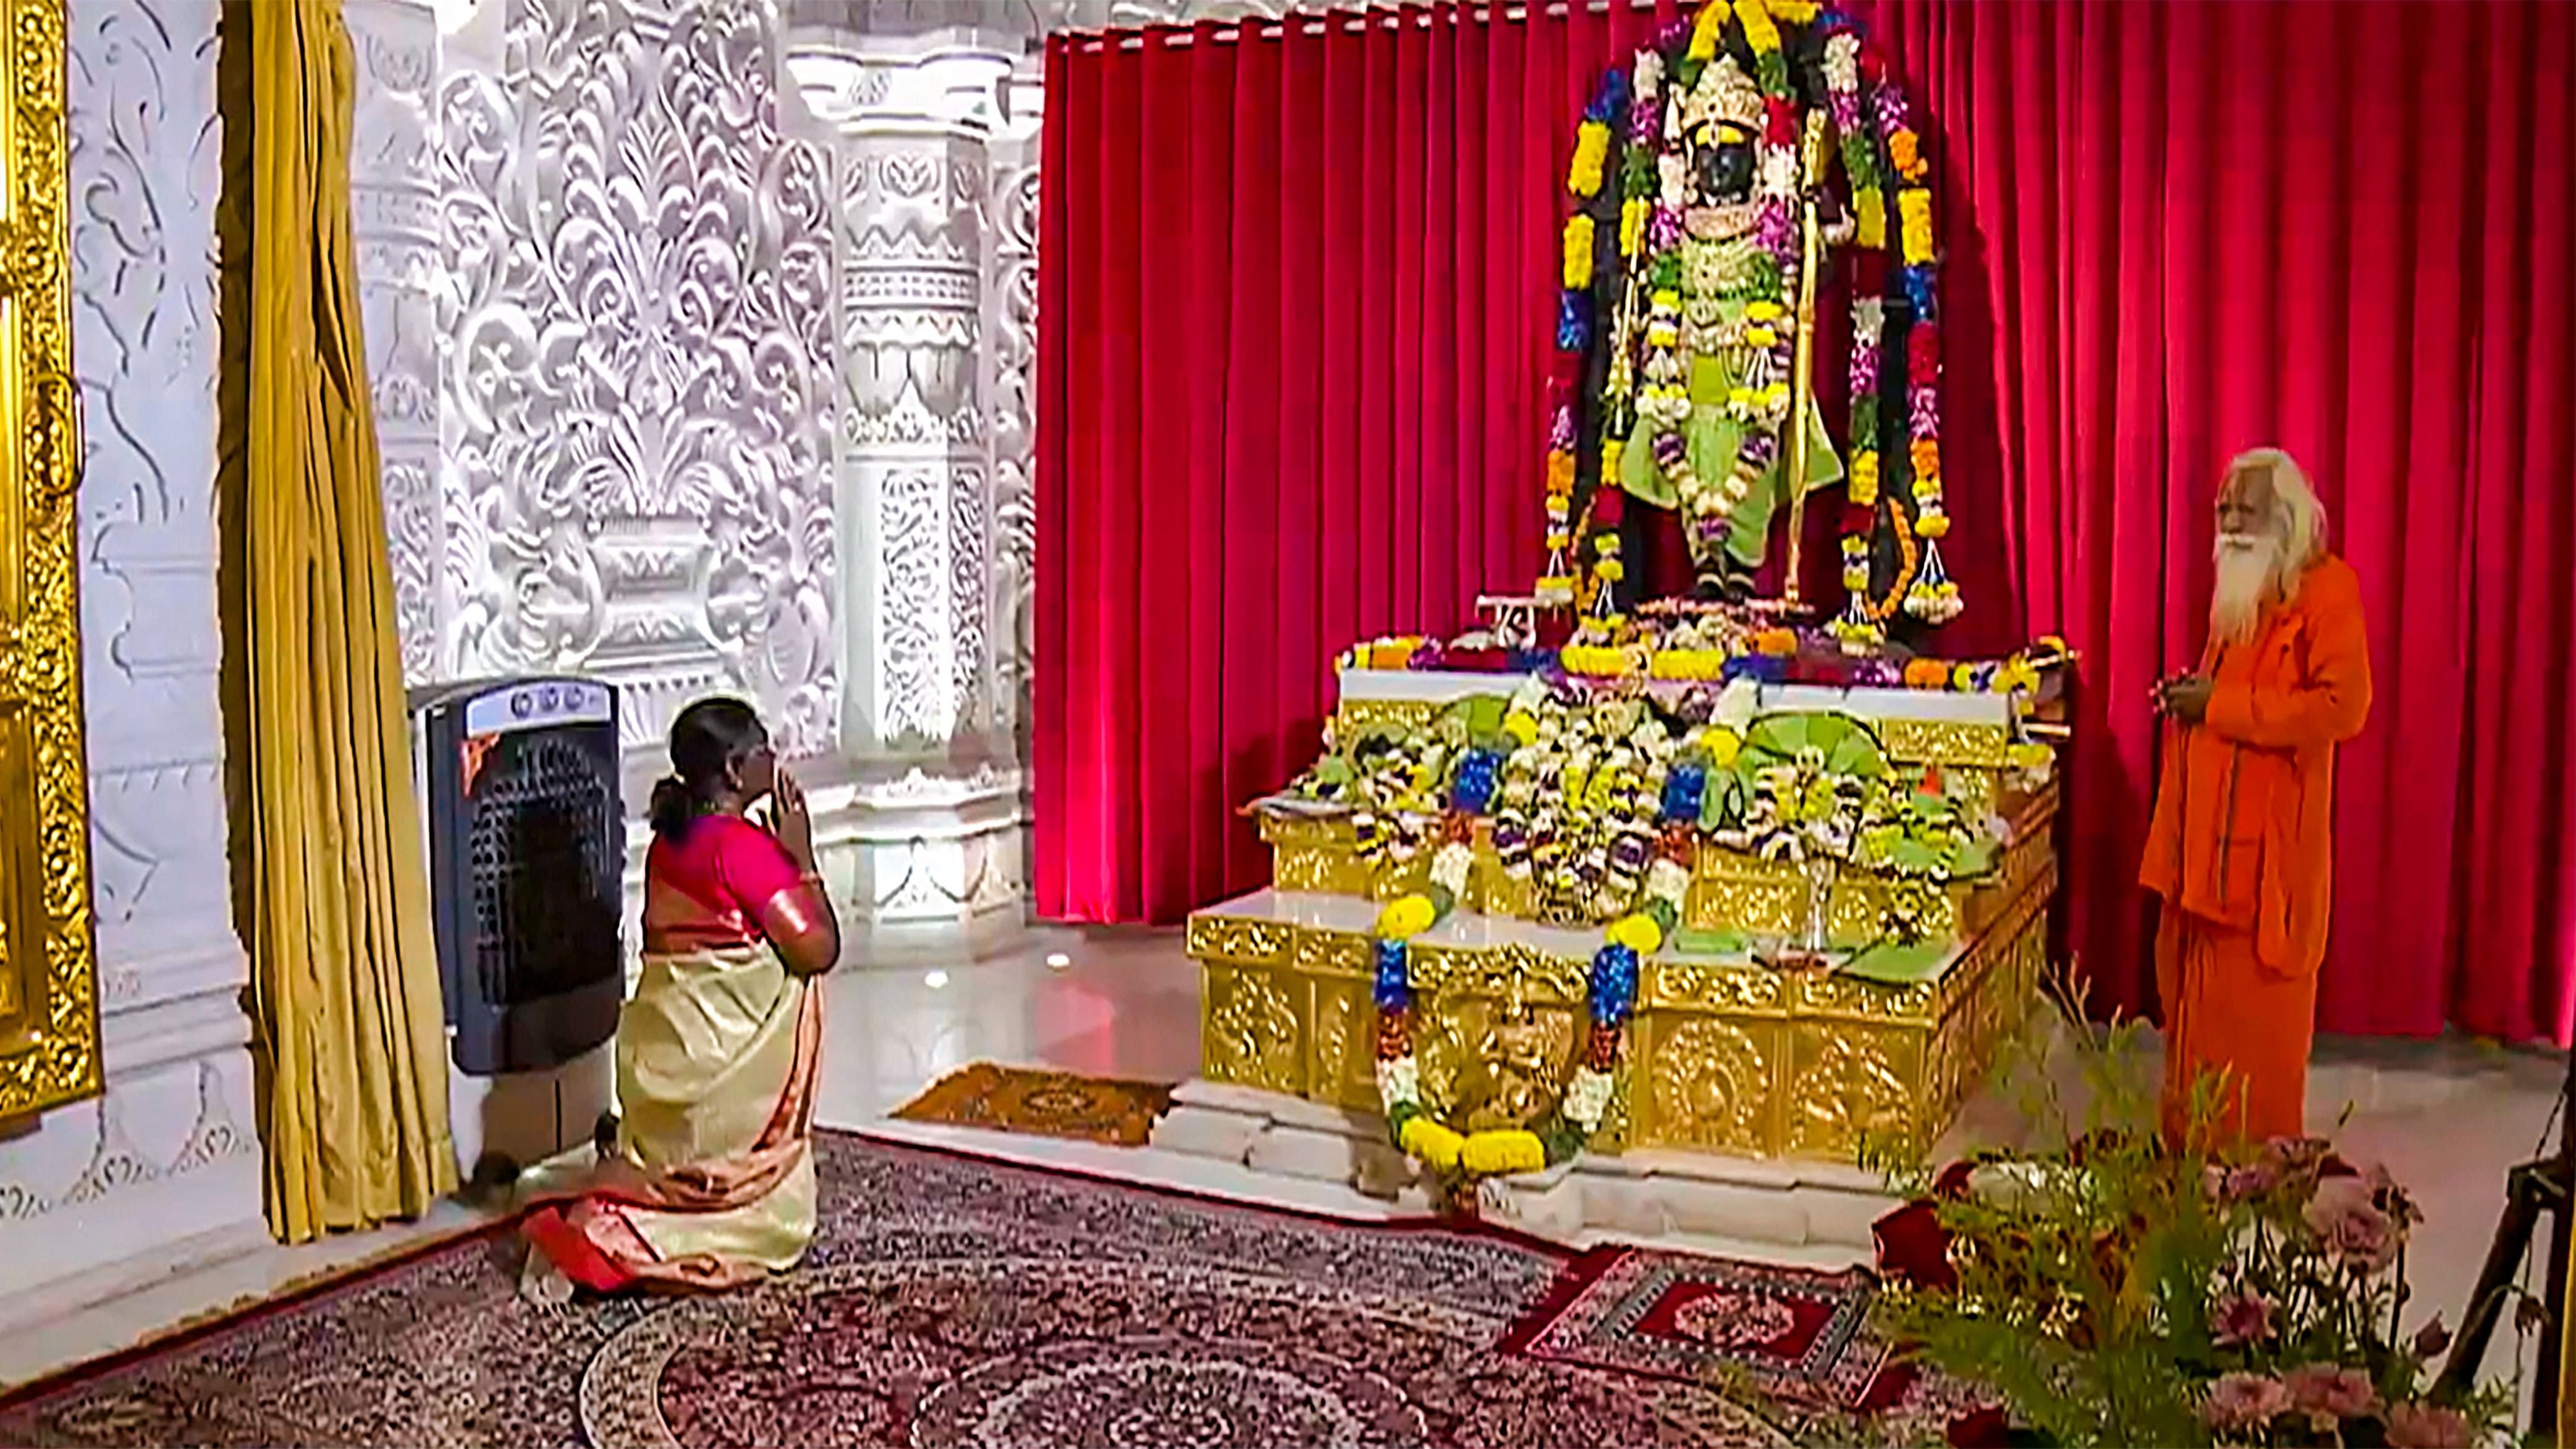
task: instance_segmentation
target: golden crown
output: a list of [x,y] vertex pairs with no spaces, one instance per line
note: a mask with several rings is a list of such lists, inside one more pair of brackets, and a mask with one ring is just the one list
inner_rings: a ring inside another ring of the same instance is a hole
[[1728,55],[1722,54],[1704,67],[1684,106],[1686,127],[1717,122],[1753,131],[1762,127],[1765,112],[1763,98],[1757,86]]

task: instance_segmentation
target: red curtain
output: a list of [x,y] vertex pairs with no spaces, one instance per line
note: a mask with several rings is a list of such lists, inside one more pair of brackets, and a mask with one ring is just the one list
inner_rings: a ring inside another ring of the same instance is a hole
[[2131,883],[2154,780],[2156,733],[2144,704],[2153,678],[2196,659],[2209,583],[2210,493],[2226,458],[2249,445],[2278,442],[2316,477],[2369,608],[2377,699],[2370,726],[2340,761],[2334,941],[2320,992],[2326,1030],[2416,1034],[2453,1024],[2486,1035],[2567,1039],[2576,1014],[2576,693],[2576,363],[2571,363],[2576,255],[2576,8],[2553,3],[1974,4],[1950,0],[1879,0],[1870,14],[1943,139],[1954,510],[1977,547],[1955,551],[1985,642],[2057,628],[2087,652],[2068,832],[2072,940],[2111,1006],[2145,1002],[2144,906]]
[[1541,367],[1554,330],[1558,210],[1575,120],[1604,67],[1652,36],[1655,10],[1586,12],[1490,26],[1457,9],[1050,41],[1041,180],[1038,635],[1034,753],[1036,892],[1042,914],[1088,921],[1173,921],[1193,907],[1266,882],[1267,857],[1240,806],[1284,783],[1317,752],[1337,653],[1362,637],[1462,629],[1478,592],[1526,592],[1540,562]]
[[[1944,173],[1945,456],[1968,616],[1948,631],[1948,653],[2001,649],[2053,629],[2086,651],[2068,800],[2068,938],[2110,1008],[2151,1006],[2135,863],[2155,774],[2149,682],[2194,658],[2208,580],[2209,496],[2226,457],[2258,442],[2285,445],[2317,476],[2372,609],[2378,708],[2342,763],[2336,932],[2320,1012],[2329,1030],[2568,1038],[2576,1011],[2576,407],[2576,114],[2576,8],[2531,0],[2199,4],[1880,0],[1861,6],[1931,120]],[[1050,48],[1041,275],[1037,885],[1043,913],[1088,920],[1162,920],[1263,879],[1266,860],[1235,807],[1286,780],[1315,749],[1335,651],[1364,634],[1459,628],[1477,591],[1525,587],[1538,541],[1538,391],[1550,338],[1561,179],[1576,116],[1598,74],[1676,7],[1483,23],[1469,12],[1294,27],[1227,44],[1211,29]]]

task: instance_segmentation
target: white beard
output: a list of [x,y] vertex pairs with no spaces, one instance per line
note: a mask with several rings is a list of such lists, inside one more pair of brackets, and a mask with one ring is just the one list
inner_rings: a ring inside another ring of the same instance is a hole
[[2282,543],[2272,535],[2221,535],[2212,553],[2217,567],[2210,612],[2211,636],[2224,644],[2239,645],[2251,641],[2263,608],[2276,587],[2282,560]]

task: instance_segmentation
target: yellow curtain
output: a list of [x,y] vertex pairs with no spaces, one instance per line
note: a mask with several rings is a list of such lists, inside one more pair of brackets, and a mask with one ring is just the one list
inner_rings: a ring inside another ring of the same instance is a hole
[[248,124],[247,181],[248,323],[246,454],[228,473],[226,511],[242,528],[230,639],[237,652],[241,802],[236,842],[259,1052],[269,1227],[288,1243],[420,1213],[456,1183],[446,1104],[443,1022],[419,829],[408,764],[407,721],[354,264],[349,186],[355,75],[339,0],[254,0],[227,6],[227,47],[248,39],[228,127]]

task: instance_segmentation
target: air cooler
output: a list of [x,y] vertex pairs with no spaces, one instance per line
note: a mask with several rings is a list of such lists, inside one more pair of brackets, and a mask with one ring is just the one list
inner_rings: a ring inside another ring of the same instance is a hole
[[625,986],[620,934],[625,849],[615,692],[595,679],[536,677],[428,687],[411,697],[415,779],[422,810],[447,1034],[452,1132],[468,1179],[488,1186],[509,1180],[517,1171],[589,1141],[613,1094],[612,1043]]

